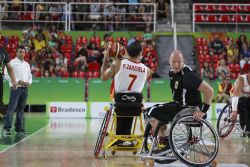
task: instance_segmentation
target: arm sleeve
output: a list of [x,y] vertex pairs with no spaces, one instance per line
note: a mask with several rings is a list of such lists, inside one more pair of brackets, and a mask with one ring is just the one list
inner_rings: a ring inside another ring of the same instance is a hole
[[202,80],[196,73],[192,72],[188,72],[184,74],[183,77],[183,87],[186,89],[197,90],[202,82]]

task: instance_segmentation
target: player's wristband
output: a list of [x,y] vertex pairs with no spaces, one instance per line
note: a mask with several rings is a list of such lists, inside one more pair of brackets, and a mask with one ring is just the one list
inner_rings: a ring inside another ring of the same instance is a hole
[[202,112],[205,113],[207,112],[210,106],[209,104],[203,103],[201,109]]
[[232,99],[232,111],[237,111],[238,104],[239,98],[238,96],[233,96]]

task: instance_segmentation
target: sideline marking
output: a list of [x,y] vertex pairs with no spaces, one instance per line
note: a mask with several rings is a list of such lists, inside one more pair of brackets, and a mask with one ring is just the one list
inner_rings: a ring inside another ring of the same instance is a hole
[[10,146],[6,148],[1,151],[0,150],[0,154],[5,152],[11,148],[24,141],[28,139],[34,135],[38,133],[46,128],[51,124],[49,122],[49,124],[35,132],[30,135],[29,135],[21,140],[17,142],[12,145],[10,145]]

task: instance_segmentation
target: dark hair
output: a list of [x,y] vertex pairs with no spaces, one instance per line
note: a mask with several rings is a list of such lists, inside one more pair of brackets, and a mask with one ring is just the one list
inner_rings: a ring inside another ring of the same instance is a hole
[[137,57],[140,53],[142,50],[142,46],[138,40],[136,40],[130,44],[127,48],[128,53],[130,57]]
[[18,50],[19,49],[24,49],[25,51],[25,47],[22,45],[18,45],[16,49],[16,53]]

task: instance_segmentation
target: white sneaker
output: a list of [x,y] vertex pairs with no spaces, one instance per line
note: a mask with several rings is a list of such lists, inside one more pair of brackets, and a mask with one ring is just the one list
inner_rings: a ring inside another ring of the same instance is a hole
[[133,143],[129,141],[125,141],[124,143],[123,141],[123,146],[132,146],[133,144]]

